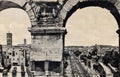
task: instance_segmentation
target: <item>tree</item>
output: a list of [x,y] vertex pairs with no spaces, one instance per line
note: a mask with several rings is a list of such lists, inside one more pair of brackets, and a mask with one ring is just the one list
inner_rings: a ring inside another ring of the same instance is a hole
[[74,52],[75,56],[77,56],[77,57],[83,52],[81,52],[78,50]]
[[98,52],[97,45],[95,45],[93,51],[92,50],[92,55],[97,55],[97,50]]
[[65,51],[64,52],[63,54],[66,60],[68,59],[68,56],[70,56],[69,52]]
[[102,59],[104,64],[107,65],[108,65],[108,64],[110,60],[109,61],[109,56],[104,56]]

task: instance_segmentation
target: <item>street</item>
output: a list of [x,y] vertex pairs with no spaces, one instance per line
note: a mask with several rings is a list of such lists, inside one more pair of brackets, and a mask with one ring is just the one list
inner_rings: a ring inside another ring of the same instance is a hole
[[72,72],[74,77],[90,77],[89,73],[88,73],[79,61],[80,60],[76,59],[76,58],[71,52],[71,59],[70,57],[71,67],[73,71]]

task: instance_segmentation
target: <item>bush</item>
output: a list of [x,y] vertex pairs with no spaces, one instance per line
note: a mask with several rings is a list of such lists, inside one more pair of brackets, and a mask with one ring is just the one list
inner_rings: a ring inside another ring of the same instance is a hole
[[83,52],[81,52],[78,50],[74,52],[75,56],[77,56],[77,57]]

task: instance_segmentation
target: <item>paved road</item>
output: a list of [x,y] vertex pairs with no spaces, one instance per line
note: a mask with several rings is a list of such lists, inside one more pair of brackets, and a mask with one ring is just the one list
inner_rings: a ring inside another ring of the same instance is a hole
[[72,72],[73,73],[73,77],[90,77],[90,76],[86,70],[84,68],[78,59],[75,58],[77,57],[73,56],[75,55],[71,53],[70,55],[71,55],[70,59],[71,63],[70,61],[71,64]]
[[113,74],[109,67],[105,65],[101,62],[99,62],[104,69],[106,73],[106,77],[113,77]]
[[67,77],[72,77],[72,73],[70,72],[72,72],[70,64],[70,60],[67,60],[68,64],[67,68],[65,70],[65,75],[69,76]]
[[[86,67],[82,61],[81,63],[84,67],[89,73],[91,77],[100,77],[100,74],[96,71],[94,69],[90,68],[87,66]],[[93,66],[92,62],[91,65]]]

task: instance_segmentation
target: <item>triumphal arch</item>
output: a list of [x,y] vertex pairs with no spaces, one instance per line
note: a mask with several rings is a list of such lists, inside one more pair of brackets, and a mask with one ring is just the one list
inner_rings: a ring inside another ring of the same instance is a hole
[[[64,43],[65,35],[67,32],[65,26],[68,19],[77,9],[80,9],[86,7],[92,6],[96,6],[108,9],[115,18],[118,24],[118,27],[119,29],[120,21],[120,0],[0,0],[0,9],[1,11],[5,9],[12,8],[19,8],[25,10],[28,15],[30,19],[31,23],[32,26],[29,28],[28,29],[31,34],[32,38],[31,49],[32,47],[30,54],[30,70],[33,74],[35,76],[40,76],[59,77],[59,76],[63,77],[64,71],[64,59],[63,61]],[[118,29],[116,33],[120,34],[120,30]]]

